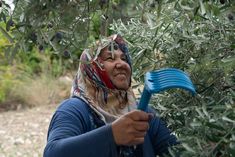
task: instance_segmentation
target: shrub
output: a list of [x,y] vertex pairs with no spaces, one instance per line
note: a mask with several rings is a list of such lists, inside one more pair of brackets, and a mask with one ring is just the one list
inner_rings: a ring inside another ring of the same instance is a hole
[[12,91],[12,96],[20,100],[26,106],[31,107],[45,105],[57,104],[59,102],[63,99],[68,98],[70,93],[70,83],[68,82],[63,82],[59,80],[54,77],[47,75],[43,74],[40,76],[28,78],[23,78],[22,83],[17,86]]

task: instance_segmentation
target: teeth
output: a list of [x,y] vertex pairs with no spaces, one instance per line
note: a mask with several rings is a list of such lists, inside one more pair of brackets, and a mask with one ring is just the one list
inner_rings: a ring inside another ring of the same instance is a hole
[[117,76],[125,76],[125,74],[117,74]]

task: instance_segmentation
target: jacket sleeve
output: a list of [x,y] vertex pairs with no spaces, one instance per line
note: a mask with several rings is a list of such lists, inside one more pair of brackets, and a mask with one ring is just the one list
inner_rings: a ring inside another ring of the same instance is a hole
[[116,157],[117,154],[116,145],[113,138],[111,125],[106,125],[101,127],[97,129],[91,130],[89,124],[90,122],[88,114],[89,114],[87,108],[82,101],[79,100],[79,103],[73,100],[69,100],[62,105],[55,113],[53,116],[49,127],[48,134],[47,144],[44,150],[44,157],[95,157],[99,156],[106,157]]
[[175,135],[172,134],[171,131],[167,128],[166,123],[159,118],[160,117],[154,116],[150,123],[149,133],[151,142],[152,142],[153,147],[155,155],[163,156],[161,155],[166,154],[168,154],[169,153],[168,148],[174,145],[179,144],[179,143]]

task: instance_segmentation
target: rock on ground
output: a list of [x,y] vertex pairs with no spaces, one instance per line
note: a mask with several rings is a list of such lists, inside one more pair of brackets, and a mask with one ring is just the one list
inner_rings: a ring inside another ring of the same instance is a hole
[[46,142],[47,131],[49,124],[51,118],[57,106],[50,105],[52,106],[42,106],[29,109],[20,110],[4,112],[0,112],[0,157],[43,157],[43,150],[45,146]]

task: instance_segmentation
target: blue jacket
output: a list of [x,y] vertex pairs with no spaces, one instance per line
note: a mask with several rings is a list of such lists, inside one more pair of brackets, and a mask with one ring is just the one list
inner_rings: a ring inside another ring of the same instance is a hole
[[[97,118],[94,112],[85,102],[78,98],[71,98],[64,101],[58,108],[54,114],[50,123],[47,140],[47,144],[44,151],[44,157],[119,157],[118,154],[120,151],[120,147],[115,144],[114,138],[112,132],[111,124],[105,124]],[[162,155],[168,152],[168,147],[177,144],[176,137],[170,133],[169,129],[165,125],[165,123],[155,116],[150,122],[150,127],[146,136],[143,144],[137,146],[135,150],[135,156],[142,157],[154,157],[157,155]]]

